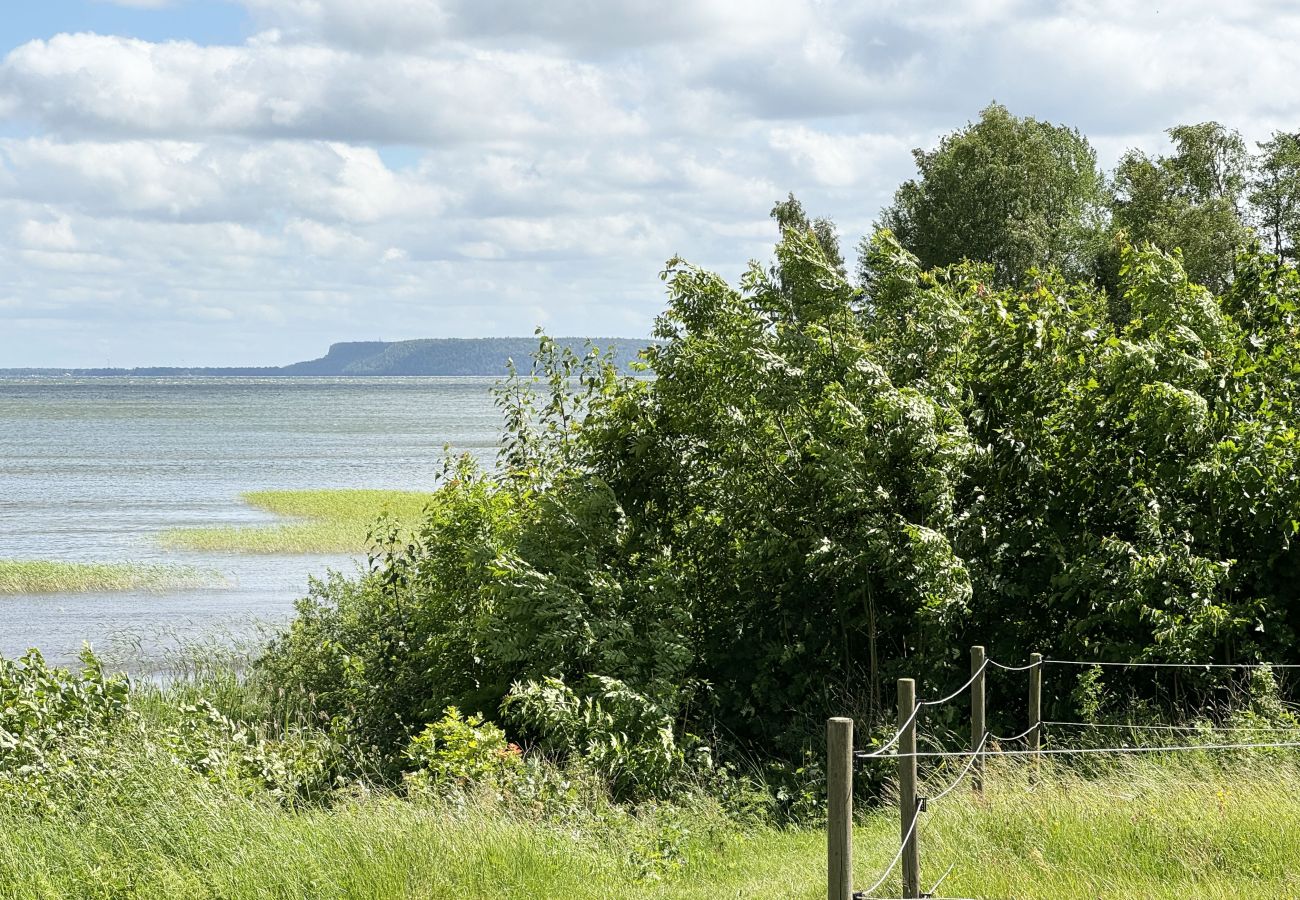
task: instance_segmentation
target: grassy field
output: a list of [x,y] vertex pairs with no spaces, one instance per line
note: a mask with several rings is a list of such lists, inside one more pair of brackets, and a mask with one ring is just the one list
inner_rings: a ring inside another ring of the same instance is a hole
[[[562,897],[574,900],[605,898],[823,898],[825,833],[817,829],[741,828],[708,808],[617,812],[549,823],[491,803],[441,808],[385,798],[361,798],[330,810],[290,812],[261,797],[236,798],[192,778],[181,788],[157,775],[166,766],[145,768],[102,798],[88,797],[78,810],[34,818],[0,806],[0,898],[441,898]],[[955,792],[926,814],[921,829],[922,881],[926,889],[955,863],[938,896],[984,898],[1243,898],[1300,896],[1300,764],[1292,757],[1242,761],[1239,769],[1183,760],[1126,764],[1091,780],[1051,766],[1035,784],[1020,771],[992,769],[985,798]],[[856,832],[856,888],[869,887],[897,850],[897,819],[886,809],[865,816]],[[899,896],[896,876],[874,896]]]
[[367,533],[381,514],[387,513],[400,525],[409,527],[418,523],[432,495],[418,492],[366,490],[295,490],[250,492],[242,495],[244,501],[259,508],[296,521],[259,526],[178,529],[167,532],[163,539],[165,545],[173,548],[223,552],[308,554],[313,553],[356,553],[367,549]]
[[48,561],[22,561],[0,560],[0,595],[105,591],[161,591],[181,587],[201,587],[218,582],[220,576],[187,567],[128,563],[83,563]]

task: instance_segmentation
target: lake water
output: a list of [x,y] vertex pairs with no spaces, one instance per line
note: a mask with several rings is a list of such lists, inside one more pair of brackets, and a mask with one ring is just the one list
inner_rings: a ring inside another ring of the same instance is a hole
[[101,562],[133,561],[185,565],[220,572],[225,583],[218,587],[169,591],[0,596],[0,654],[12,656],[36,646],[51,660],[69,662],[85,640],[120,655],[122,647],[137,645],[126,661],[143,670],[169,646],[204,636],[248,636],[257,624],[284,622],[311,575],[333,569],[353,571],[358,563],[346,557],[213,554],[163,549],[158,536],[169,528],[271,522],[275,517],[241,503],[242,491],[281,488],[381,488],[423,490],[432,488],[446,445],[488,461],[495,455],[501,419],[490,394],[492,378],[196,378],[188,379],[0,379],[0,559],[50,559]]

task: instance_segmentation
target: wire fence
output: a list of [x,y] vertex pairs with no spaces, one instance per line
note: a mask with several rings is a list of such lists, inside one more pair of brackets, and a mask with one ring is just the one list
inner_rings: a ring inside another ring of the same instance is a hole
[[1272,733],[1295,732],[1300,731],[1300,725],[1293,726],[1271,725],[1267,726],[1253,725],[1213,725],[1205,723],[1183,725],[1136,723],[1103,723],[1070,721],[1044,720],[1041,724],[1045,727],[1072,727],[1103,730],[1161,731],[1184,733],[1248,733],[1257,732]]
[[885,752],[898,743],[907,730],[916,720],[923,707],[921,704],[916,704],[907,720],[902,724],[893,736],[886,743],[872,751],[861,751],[854,754],[857,759],[869,759],[886,757],[891,755]]
[[917,706],[935,706],[942,705],[951,701],[964,694],[979,677],[983,675],[989,664],[989,660],[987,658],[964,684],[946,696],[933,700],[919,700]]
[[912,820],[911,826],[902,838],[899,849],[882,874],[875,883],[864,891],[857,893],[864,897],[869,897],[885,883],[901,860],[909,842],[915,833],[920,821],[919,815],[915,815]]
[[936,802],[945,797],[958,787],[970,773],[975,764],[982,756],[983,749],[988,740],[987,732],[976,749],[968,754],[969,758],[965,766],[953,782],[945,789],[932,797],[927,798],[927,802]]
[[1046,748],[1015,750],[959,751],[922,751],[906,754],[891,754],[882,758],[901,759],[913,758],[920,759],[943,759],[976,756],[983,758],[1064,755],[1085,755],[1142,753],[1208,751],[1240,750],[1300,747],[1300,741],[1283,742],[1235,743],[1175,745],[1158,745],[1088,748]]
[[1084,667],[1162,668],[1173,669],[1228,669],[1247,670],[1262,669],[1283,670],[1300,669],[1300,664],[1281,664],[1261,662],[1251,663],[1211,663],[1132,661],[1093,661],[1056,659],[1044,658],[1041,665],[1050,665]]
[[[1040,742],[1046,729],[1095,730],[1102,733],[1129,732],[1161,732],[1173,735],[1258,735],[1277,737],[1300,735],[1300,725],[1237,725],[1150,723],[1106,723],[1043,719],[1039,713],[1042,670],[1048,666],[1089,668],[1100,667],[1193,670],[1281,670],[1300,669],[1300,663],[1196,663],[1186,662],[1065,660],[1036,657],[1028,665],[1012,666],[985,657],[966,682],[948,694],[932,700],[918,700],[893,735],[877,749],[852,753],[857,760],[966,760],[955,778],[942,790],[930,797],[918,796],[910,825],[903,833],[898,850],[880,877],[867,890],[853,892],[853,900],[888,900],[875,894],[889,879],[917,836],[920,813],[947,797],[969,778],[986,758],[1027,758],[1172,753],[1283,750],[1300,749],[1300,740],[1250,740],[1171,744],[1130,744],[1094,747],[1043,747]],[[983,724],[984,675],[991,668],[1012,673],[1029,672],[1038,685],[1030,688],[1030,725],[1018,734],[1001,737],[986,730],[976,739],[974,732]],[[949,703],[971,692],[973,729],[971,750],[920,750],[904,753],[894,749],[910,733],[909,745],[915,748],[915,732],[920,711]],[[936,898],[936,891],[955,869],[954,862],[926,893],[913,886],[908,896]],[[1029,739],[1031,746],[1023,749],[1008,749],[1002,746]],[[974,719],[977,698],[980,705],[978,721]]]

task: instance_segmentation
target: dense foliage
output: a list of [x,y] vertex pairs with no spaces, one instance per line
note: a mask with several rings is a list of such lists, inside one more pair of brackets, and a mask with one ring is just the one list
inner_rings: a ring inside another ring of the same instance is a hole
[[[810,216],[792,195],[771,209],[782,236],[769,267],[753,263],[737,285],[676,259],[664,271],[669,300],[644,357],[650,379],[624,376],[609,358],[543,339],[532,371],[502,384],[505,436],[495,471],[454,461],[416,537],[383,532],[366,578],[319,583],[261,669],[291,696],[308,696],[396,770],[409,763],[409,740],[451,708],[486,714],[516,738],[557,753],[578,751],[604,771],[618,795],[654,795],[712,771],[714,747],[797,763],[830,711],[883,722],[893,702],[886,687],[900,673],[923,677],[923,693],[957,677],[971,642],[1008,661],[1038,652],[1088,659],[1226,660],[1288,657],[1300,623],[1293,541],[1300,525],[1295,409],[1300,353],[1295,331],[1300,282],[1292,265],[1300,198],[1295,138],[1281,132],[1252,155],[1238,134],[1214,122],[1170,128],[1171,155],[1126,154],[1109,181],[1078,131],[1014,115],[995,103],[974,123],[915,155],[918,169],[860,249],[852,281],[832,222]],[[1205,699],[1214,679],[1193,676],[1178,688]],[[1048,702],[1079,706],[1092,700],[1061,686]]]
[[761,755],[797,759],[832,710],[880,721],[893,701],[885,687],[897,674],[922,675],[929,691],[957,676],[971,642],[1008,661],[1036,650],[1064,657],[1179,660],[1288,658],[1300,621],[1293,540],[1300,523],[1300,441],[1293,426],[1300,356],[1295,330],[1300,276],[1270,256],[1242,255],[1236,280],[1218,297],[1188,278],[1176,255],[1122,245],[1114,293],[1045,273],[1017,287],[999,287],[994,270],[974,263],[928,270],[886,230],[865,244],[856,286],[812,223],[778,204],[783,233],[771,267],[752,265],[738,287],[676,259],[665,272],[670,300],[645,359],[654,379],[624,377],[595,352],[581,359],[544,338],[534,371],[502,385],[507,431],[497,472],[455,461],[415,540],[381,539],[368,577],[320,583],[262,666],[275,682],[309,696],[400,768],[406,743],[450,706],[496,717],[517,739],[599,760],[620,795],[656,794],[711,763],[705,745],[760,748]]
[[[257,728],[220,707],[195,704],[175,721],[167,752],[203,776],[259,784],[290,803],[315,801],[357,776],[438,792],[472,781],[551,792],[552,779],[508,742],[600,773],[615,798],[665,797],[688,781],[743,795],[727,765],[738,758],[780,763],[768,776],[788,805],[806,804],[812,773],[797,771],[828,712],[886,723],[893,677],[917,675],[926,694],[959,679],[970,643],[1012,662],[1034,651],[1082,659],[1197,661],[1288,658],[1300,626],[1295,539],[1300,530],[1298,276],[1291,262],[1297,203],[1295,141],[1279,133],[1252,158],[1239,136],[1214,123],[1171,129],[1173,156],[1126,155],[1108,187],[1083,136],[994,107],[918,159],[919,177],[902,187],[883,227],[861,243],[852,279],[834,227],[789,196],[771,209],[781,237],[770,265],[752,263],[738,284],[674,258],[663,273],[669,302],[642,357],[646,377],[627,375],[615,357],[542,336],[531,372],[513,373],[498,389],[506,427],[496,468],[452,458],[418,528],[394,519],[378,524],[366,574],[315,582],[293,623],[261,659],[254,680],[269,687],[277,714]],[[1053,689],[1048,701],[1097,718],[1135,686],[1094,679]],[[74,735],[130,728],[128,715],[52,743],[85,756]],[[43,670],[35,659],[1,673],[16,685]],[[1179,686],[1204,700],[1216,680],[1202,674]],[[77,690],[114,694],[91,668]],[[1249,217],[1280,256],[1256,248]]]
[[991,264],[999,282],[1022,278],[1032,268],[1055,268],[1075,276],[1092,272],[1105,197],[1104,180],[1098,168],[1096,154],[1085,137],[1076,130],[1030,118],[1018,118],[996,102],[985,109],[976,123],[944,137],[934,150],[913,150],[918,176],[899,187],[892,205],[882,214],[882,223],[928,267],[947,265],[968,258]]
[[1095,150],[1078,130],[1012,114],[996,102],[983,110],[977,121],[942,138],[936,149],[914,151],[918,175],[901,185],[879,222],[927,267],[945,266],[967,260],[990,264],[997,284],[1022,283],[1037,270],[1055,270],[1072,279],[1091,280],[1118,295],[1118,246],[1149,243],[1169,253],[1180,252],[1188,277],[1218,292],[1233,281],[1236,255],[1259,240],[1274,256],[1294,260],[1300,233],[1300,134],[1277,131],[1252,154],[1240,134],[1214,121],[1168,128],[1173,151],[1166,155],[1127,150],[1108,179],[1098,168]]
[[1151,157],[1139,151],[1129,151],[1120,162],[1115,174],[1114,222],[1134,241],[1147,241],[1164,248],[1179,248],[1189,278],[1212,289],[1221,289],[1230,281],[1236,253],[1250,242],[1253,233],[1244,218],[1251,161],[1242,137],[1215,122],[1168,129],[1176,151],[1168,157]]

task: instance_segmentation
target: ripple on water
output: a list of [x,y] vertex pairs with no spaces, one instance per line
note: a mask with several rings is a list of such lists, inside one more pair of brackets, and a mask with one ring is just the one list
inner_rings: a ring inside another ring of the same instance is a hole
[[252,379],[0,379],[0,559],[52,559],[85,562],[134,561],[183,565],[222,573],[227,582],[221,587],[152,592],[90,593],[0,597],[0,654],[12,655],[37,646],[52,660],[69,663],[84,640],[98,646],[138,643],[140,656],[152,659],[165,643],[221,635],[236,640],[289,618],[295,598],[304,594],[308,577],[331,569],[352,571],[357,563],[345,556],[278,556],[215,554],[164,550],[157,538],[167,529],[267,523],[275,518],[240,501],[243,491],[274,489],[349,488],[427,490],[432,487],[446,445],[490,463],[502,423],[486,378]]

